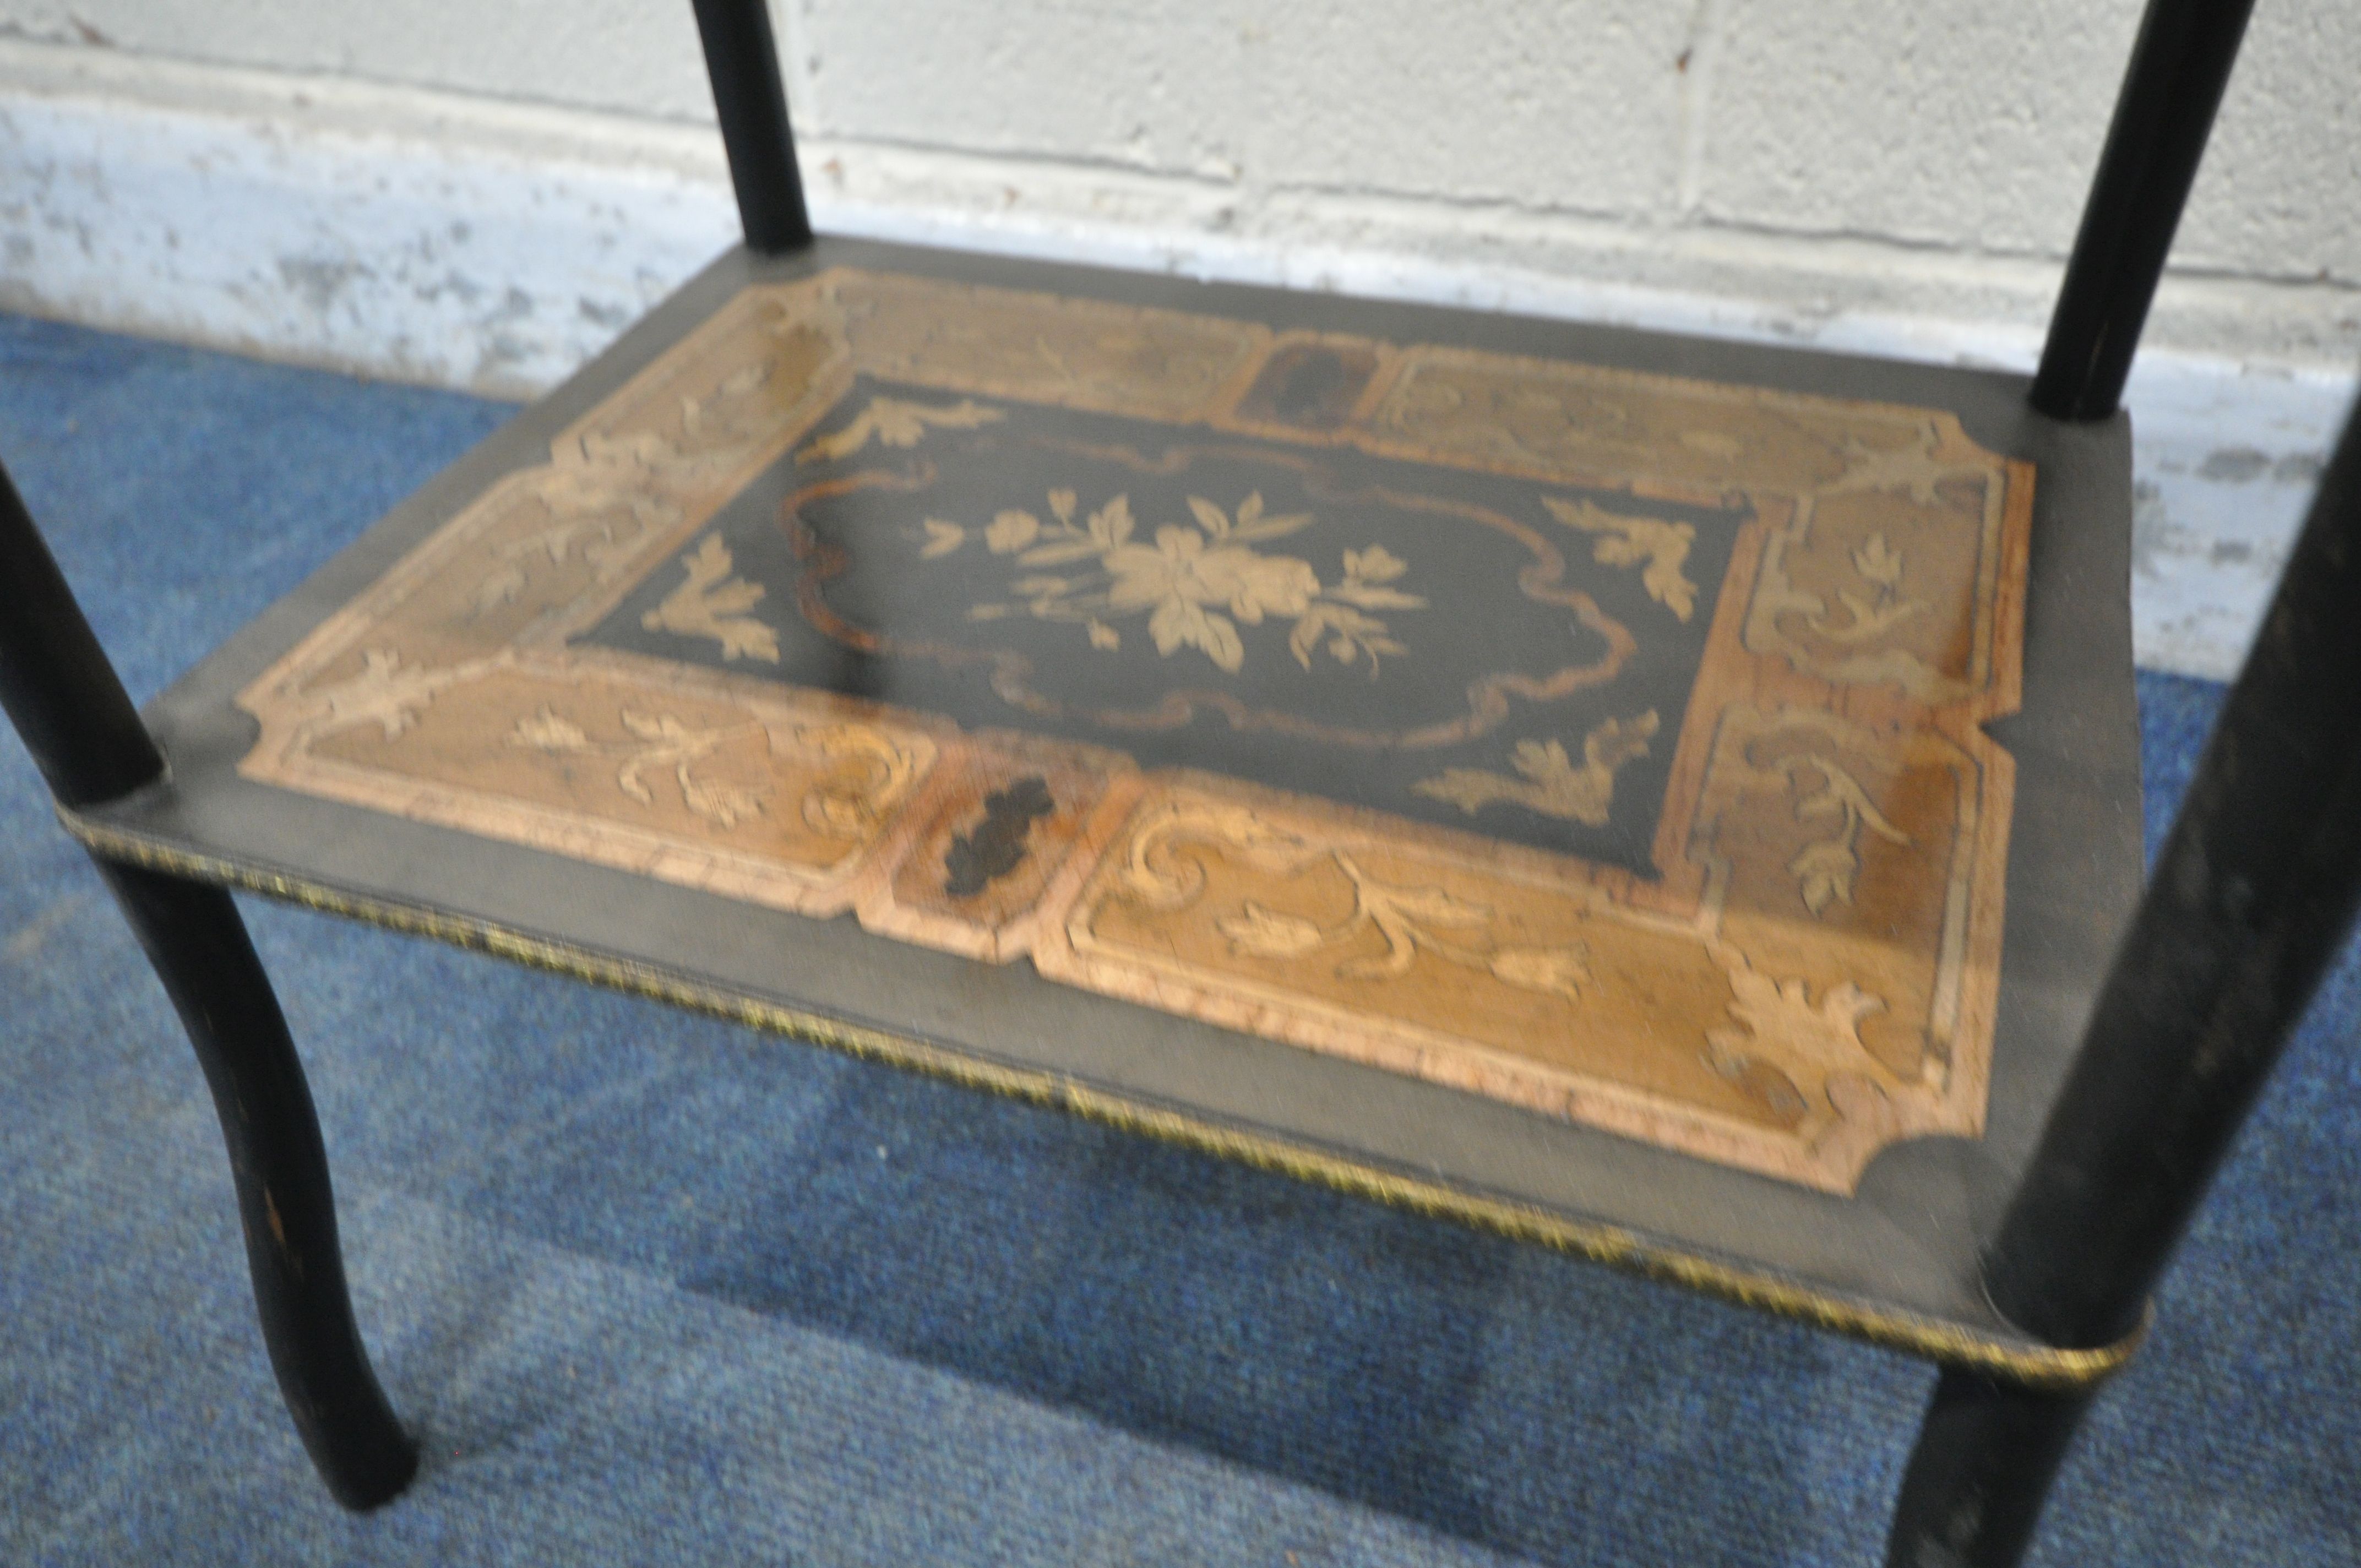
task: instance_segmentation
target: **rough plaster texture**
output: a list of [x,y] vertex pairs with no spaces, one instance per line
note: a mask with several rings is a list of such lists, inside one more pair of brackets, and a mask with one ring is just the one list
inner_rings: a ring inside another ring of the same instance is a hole
[[[775,0],[797,113],[812,137],[866,148],[922,150],[970,160],[950,181],[1013,188],[1024,203],[1040,169],[1162,181],[1202,230],[1351,243],[1373,222],[1421,236],[1434,254],[1478,260],[1499,250],[1497,219],[1558,221],[1560,231],[1505,237],[1545,263],[1586,263],[1646,241],[1620,268],[1626,280],[1730,291],[1711,236],[1833,243],[1817,267],[1757,248],[1750,297],[1807,314],[1867,304],[1860,289],[1809,282],[1891,267],[1925,275],[1919,302],[1954,286],[1930,260],[2050,262],[2064,251],[2141,0],[1644,0],[1510,5],[1493,0],[1038,0],[1024,5],[960,5],[935,0]],[[399,0],[335,7],[282,0],[0,0],[0,33],[121,55],[303,72],[686,123],[711,117],[684,7],[630,0]],[[2361,72],[2361,29],[2345,5],[2300,0],[2259,8],[2190,217],[2180,260],[2191,277],[2318,293],[2306,302],[2167,301],[2159,342],[2232,354],[2345,359],[2361,345],[2361,113],[2347,87]],[[2037,325],[2043,289],[2001,281],[1960,311]]]
[[[2136,0],[1957,0],[1934,5],[1904,0],[1839,0],[1805,24],[1785,0],[1746,0],[1733,8],[1719,37],[1699,212],[1704,219],[1784,232],[1872,236],[1905,245],[2000,255],[2059,256],[2068,247],[2140,8]],[[2258,7],[2177,247],[2176,264],[2196,273],[2353,285],[2361,279],[2361,211],[2350,198],[2361,166],[2361,126],[2348,87],[2361,57],[2361,28],[2343,5],[2298,3]]]
[[0,0],[0,35],[131,56],[258,68],[709,123],[712,114],[685,0],[652,5],[642,0],[379,0],[373,4],[325,4],[307,0]]
[[[938,0],[774,0],[817,216],[835,230],[1933,358],[2029,364],[2136,18],[2139,0],[1600,0],[1536,5],[1456,0],[1047,0],[1023,6],[948,5]],[[0,306],[511,396],[547,386],[731,236],[731,212],[686,6],[611,0],[393,0],[366,7],[287,0],[0,0]],[[2139,636],[2148,662],[2213,675],[2234,667],[2361,354],[2361,118],[2345,86],[2361,74],[2361,27],[2342,5],[2293,4],[2259,9],[2133,386],[2141,472]]]
[[721,155],[711,133],[664,126],[617,133],[608,121],[455,100],[457,115],[419,104],[413,93],[335,82],[154,68],[105,57],[58,59],[0,45],[0,306],[370,373],[522,398],[563,377],[731,239],[733,217]]

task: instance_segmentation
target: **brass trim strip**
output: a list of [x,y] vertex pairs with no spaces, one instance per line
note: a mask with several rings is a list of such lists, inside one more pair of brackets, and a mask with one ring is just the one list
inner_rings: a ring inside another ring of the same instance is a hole
[[2147,1321],[2114,1344],[2085,1350],[2036,1346],[1992,1338],[1916,1314],[1883,1310],[1649,1240],[1620,1226],[1569,1219],[1532,1206],[1474,1194],[1325,1152],[1125,1098],[1054,1072],[1016,1068],[970,1057],[920,1040],[739,995],[661,970],[483,921],[348,894],[295,877],[162,845],[57,807],[67,832],[95,856],[243,890],[392,930],[423,937],[1028,1102],[1402,1209],[1542,1246],[1888,1349],[2039,1388],[2063,1390],[2094,1386],[2124,1366],[2147,1336]]

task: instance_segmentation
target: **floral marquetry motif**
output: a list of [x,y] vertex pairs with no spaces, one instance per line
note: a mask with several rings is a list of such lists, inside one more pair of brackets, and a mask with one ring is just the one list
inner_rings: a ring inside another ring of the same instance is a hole
[[[1077,523],[1076,491],[1055,488],[1047,493],[1048,525],[1030,510],[1004,510],[980,532],[985,548],[1033,574],[1012,578],[1007,589],[1023,602],[980,601],[966,611],[970,620],[987,620],[1019,614],[1084,626],[1091,647],[1115,652],[1123,643],[1115,623],[1146,615],[1145,632],[1162,657],[1191,647],[1225,672],[1237,673],[1245,656],[1237,625],[1260,625],[1267,618],[1291,624],[1288,651],[1307,668],[1316,649],[1348,665],[1364,663],[1374,679],[1382,654],[1409,652],[1367,609],[1423,609],[1427,600],[1390,586],[1407,568],[1379,544],[1342,552],[1341,571],[1329,586],[1306,560],[1257,548],[1312,524],[1312,515],[1267,516],[1259,490],[1236,502],[1235,523],[1225,508],[1199,495],[1186,497],[1191,522],[1155,527],[1151,543],[1132,514],[1128,494],[1118,494]],[[968,532],[957,525],[929,519],[926,559],[940,559],[958,552]]]
[[842,268],[749,290],[474,499],[245,689],[261,733],[240,771],[264,783],[866,930],[1602,1129],[1696,1157],[1841,1192],[1895,1139],[1981,1131],[1992,1038],[2012,762],[1980,727],[2015,708],[2030,472],[1979,448],[1947,414]]

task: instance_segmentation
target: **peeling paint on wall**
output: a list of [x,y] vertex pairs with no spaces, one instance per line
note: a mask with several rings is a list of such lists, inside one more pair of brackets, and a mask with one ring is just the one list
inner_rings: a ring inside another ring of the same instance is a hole
[[2219,679],[2234,674],[2275,584],[2354,389],[2350,378],[2326,374],[2267,373],[2219,362],[2150,356],[2136,374],[2130,400],[2136,437],[2134,597],[2136,645],[2144,663]]
[[734,225],[722,163],[708,132],[621,137],[488,105],[463,137],[451,138],[437,107],[408,94],[203,71],[0,43],[0,306],[382,376],[522,398],[544,388],[592,354],[731,239]]

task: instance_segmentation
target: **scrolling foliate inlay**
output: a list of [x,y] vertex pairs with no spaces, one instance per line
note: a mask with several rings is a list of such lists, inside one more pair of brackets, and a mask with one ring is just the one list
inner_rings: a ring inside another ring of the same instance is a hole
[[[1255,547],[1311,525],[1312,515],[1267,516],[1259,490],[1236,502],[1235,516],[1202,496],[1186,498],[1193,523],[1155,527],[1151,543],[1137,539],[1128,494],[1117,494],[1078,524],[1076,491],[1057,488],[1047,492],[1049,524],[1030,510],[1004,510],[980,533],[986,549],[1034,572],[1010,580],[1005,589],[1023,602],[979,601],[966,612],[975,621],[1021,613],[1083,627],[1091,647],[1111,652],[1122,647],[1121,621],[1146,614],[1146,632],[1161,656],[1193,648],[1224,672],[1237,673],[1246,654],[1236,624],[1260,625],[1267,618],[1293,622],[1287,645],[1298,663],[1309,667],[1313,650],[1322,648],[1342,664],[1364,663],[1374,680],[1383,655],[1410,652],[1368,609],[1413,610],[1426,608],[1426,599],[1389,587],[1407,568],[1379,544],[1341,552],[1341,576],[1326,586],[1312,564],[1292,555],[1262,553]],[[968,532],[958,525],[928,518],[929,543],[921,556],[941,560],[958,552]],[[1087,562],[1094,568],[1080,576],[1055,571]]]
[[241,771],[262,782],[793,912],[854,915],[868,930],[1387,1069],[1836,1192],[1894,1138],[1981,1131],[1991,1047],[2012,767],[1981,725],[2015,708],[2030,471],[1976,447],[1949,415],[1421,344],[1389,344],[1102,301],[842,269],[747,290],[553,439],[545,459],[495,480],[241,694],[261,733]]
[[1582,741],[1583,762],[1576,767],[1559,740],[1520,742],[1511,762],[1518,777],[1457,767],[1415,784],[1418,793],[1450,801],[1470,814],[1493,802],[1510,801],[1530,810],[1598,825],[1606,822],[1611,806],[1616,769],[1624,762],[1645,753],[1659,727],[1658,714],[1653,708],[1629,722],[1610,718],[1590,731]]

